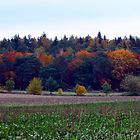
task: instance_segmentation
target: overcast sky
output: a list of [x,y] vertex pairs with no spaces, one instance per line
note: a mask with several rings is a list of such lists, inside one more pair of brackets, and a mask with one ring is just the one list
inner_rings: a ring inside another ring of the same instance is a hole
[[0,0],[0,39],[5,37],[10,38],[16,34],[18,34],[21,36],[31,34],[31,36],[36,37],[40,36],[44,31],[50,39],[55,37],[53,36],[63,37],[64,34],[68,36],[72,35],[83,36],[89,35],[93,36],[97,35],[98,31],[102,31],[102,34],[106,34],[108,38],[112,38],[120,36],[124,37],[125,35],[128,36],[131,34],[134,36],[140,36],[140,0],[82,0]]

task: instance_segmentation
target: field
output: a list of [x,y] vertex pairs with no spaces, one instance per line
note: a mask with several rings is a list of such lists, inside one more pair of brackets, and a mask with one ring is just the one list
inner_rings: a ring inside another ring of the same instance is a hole
[[140,96],[89,96],[91,95],[83,96],[50,96],[46,95],[48,96],[41,95],[43,96],[37,95],[33,95],[21,94],[9,94],[5,93],[7,94],[0,94],[0,105],[7,105],[11,104],[18,105],[46,105],[63,104],[71,104],[88,103],[106,102],[124,101],[140,101]]
[[[28,140],[46,140],[44,139],[51,140],[92,140],[134,140],[140,140],[140,101],[117,102],[113,102],[103,103],[80,104],[62,105],[22,105],[18,106],[18,104],[6,105],[0,105],[0,139],[7,140],[7,139]],[[84,98],[83,96],[78,98]]]

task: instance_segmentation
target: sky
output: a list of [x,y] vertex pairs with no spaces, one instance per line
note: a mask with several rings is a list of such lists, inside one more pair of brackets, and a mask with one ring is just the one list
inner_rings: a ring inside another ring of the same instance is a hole
[[44,31],[50,39],[56,37],[57,35],[59,39],[65,35],[70,36],[73,34],[75,36],[84,36],[89,35],[95,37],[99,31],[104,35],[105,34],[108,38],[112,39],[112,38],[121,36],[122,37],[131,35],[140,37],[140,0],[82,0],[0,0],[0,39],[3,39],[4,37],[9,38],[13,37],[15,34],[19,34],[21,36],[29,35],[29,34],[33,37],[37,37],[41,35]]

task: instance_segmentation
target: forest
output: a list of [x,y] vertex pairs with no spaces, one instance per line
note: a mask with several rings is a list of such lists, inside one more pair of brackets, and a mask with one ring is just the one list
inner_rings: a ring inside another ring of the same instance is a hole
[[108,82],[111,86],[113,90],[120,91],[120,82],[124,79],[126,75],[130,74],[132,75],[139,76],[140,72],[140,38],[132,36],[122,38],[120,37],[113,39],[109,40],[106,36],[102,36],[100,32],[99,32],[96,37],[87,36],[85,37],[79,37],[75,36],[67,37],[65,36],[59,40],[56,36],[54,39],[49,39],[44,32],[40,37],[36,38],[30,36],[20,37],[19,35],[15,35],[13,38],[9,39],[4,38],[4,39],[0,41],[0,85],[4,86],[7,80],[13,80],[15,83],[15,88],[21,90],[25,90],[33,78],[36,77],[41,79],[44,90],[47,90],[47,84],[48,80],[50,80],[57,83],[59,88],[63,88],[64,90],[68,90],[72,89],[77,84],[83,85],[89,90],[100,90],[104,82]]

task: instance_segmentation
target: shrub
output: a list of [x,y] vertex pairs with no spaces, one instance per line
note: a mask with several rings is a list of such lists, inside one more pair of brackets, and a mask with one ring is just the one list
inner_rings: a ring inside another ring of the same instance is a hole
[[8,90],[10,93],[15,87],[15,82],[12,80],[7,80],[6,83],[5,87],[7,91]]
[[38,78],[33,78],[33,80],[31,80],[29,86],[27,88],[27,93],[34,94],[41,94],[42,92],[42,83],[40,79]]
[[58,90],[58,94],[61,95],[63,94],[63,92],[62,88],[59,88]]
[[46,90],[50,91],[50,93],[51,95],[53,91],[57,90],[58,86],[59,86],[57,82],[56,83],[56,79],[55,81],[51,76],[47,81],[46,79],[45,88]]
[[6,88],[4,86],[0,85],[0,91],[4,90]]
[[131,96],[136,95],[140,95],[140,76],[127,75],[122,81],[120,85],[121,89],[124,89],[122,90],[128,92],[127,95],[133,95]]
[[105,82],[104,83],[102,86],[103,91],[106,95],[107,96],[111,90],[111,86],[107,81]]
[[77,93],[76,91],[80,85],[81,84],[76,84],[75,88],[74,86],[74,91]]
[[80,85],[76,85],[76,91],[77,95],[83,95],[87,93],[87,91],[85,87]]

